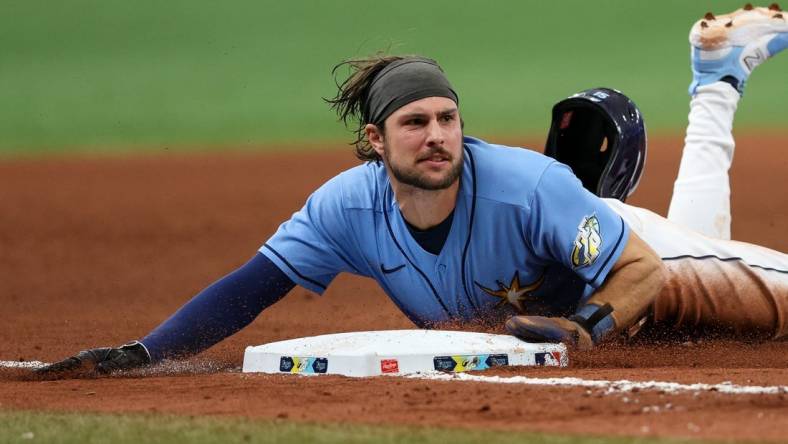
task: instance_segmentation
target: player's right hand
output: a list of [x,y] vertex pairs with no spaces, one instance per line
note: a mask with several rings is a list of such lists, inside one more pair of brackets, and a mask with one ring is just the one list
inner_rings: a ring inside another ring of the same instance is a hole
[[564,318],[520,315],[509,318],[505,325],[508,332],[513,335],[527,342],[534,342],[563,343],[569,347],[584,350],[593,348],[594,344],[590,334],[579,324],[568,319]]
[[66,377],[84,375],[107,374],[112,372],[148,366],[151,362],[150,356],[144,345],[136,340],[117,348],[106,347],[84,350],[75,355],[58,362],[34,370],[35,374],[43,376]]

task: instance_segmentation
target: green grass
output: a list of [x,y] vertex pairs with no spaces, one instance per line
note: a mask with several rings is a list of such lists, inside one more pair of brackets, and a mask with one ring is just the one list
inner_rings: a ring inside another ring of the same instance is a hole
[[[76,0],[59,3],[41,0],[5,0],[0,15],[0,154],[88,149],[134,149],[138,147],[274,145],[344,141],[348,136],[320,98],[333,95],[335,87],[329,70],[337,61],[386,49],[394,53],[420,53],[439,60],[459,92],[468,133],[506,137],[544,135],[552,103],[580,89],[602,85],[616,87],[633,97],[643,110],[650,131],[679,131],[686,122],[689,80],[687,32],[692,22],[709,8],[721,13],[740,6],[742,0],[691,1],[567,0],[558,3],[539,1],[402,0],[395,2],[370,2],[366,0],[303,1],[240,0],[221,2],[202,0],[139,1],[111,0]],[[771,61],[755,73],[738,117],[738,127],[785,127],[784,103],[788,102],[788,56]]]
[[556,435],[485,430],[458,430],[416,427],[367,426],[343,424],[310,424],[285,421],[257,421],[238,419],[193,418],[165,416],[15,412],[0,412],[0,443],[22,443],[33,442],[86,444],[91,443],[196,443],[368,443],[444,443],[461,444],[470,443],[569,444],[589,444],[650,443],[675,444],[689,442],[700,444],[707,441],[645,438],[620,438]]

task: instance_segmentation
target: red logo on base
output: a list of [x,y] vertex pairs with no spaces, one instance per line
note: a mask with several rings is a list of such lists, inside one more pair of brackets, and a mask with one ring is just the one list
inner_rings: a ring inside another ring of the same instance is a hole
[[381,368],[381,372],[385,374],[388,373],[399,373],[398,365],[398,361],[395,359],[385,359],[380,361]]

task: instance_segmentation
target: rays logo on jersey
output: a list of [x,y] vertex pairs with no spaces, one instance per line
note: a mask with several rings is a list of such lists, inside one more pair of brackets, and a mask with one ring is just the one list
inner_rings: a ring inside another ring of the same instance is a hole
[[578,233],[575,239],[571,259],[575,268],[586,266],[593,264],[599,255],[602,240],[598,218],[594,215],[584,217],[578,227]]
[[542,284],[544,280],[544,273],[536,280],[523,286],[519,280],[519,274],[516,270],[508,286],[500,281],[496,281],[499,290],[493,290],[483,286],[479,283],[475,282],[479,288],[489,295],[501,299],[496,303],[495,308],[499,308],[508,303],[521,312],[525,311],[524,303],[529,297],[533,297],[532,293],[538,289]]

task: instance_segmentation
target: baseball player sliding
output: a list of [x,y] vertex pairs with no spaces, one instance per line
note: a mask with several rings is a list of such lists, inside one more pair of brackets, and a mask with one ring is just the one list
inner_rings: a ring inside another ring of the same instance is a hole
[[249,262],[202,291],[144,338],[117,348],[90,349],[37,371],[46,375],[85,371],[106,372],[137,367],[198,353],[241,329],[297,285],[321,294],[340,271],[374,278],[399,308],[419,327],[430,328],[446,321],[504,321],[508,332],[528,341],[555,342],[586,348],[625,332],[632,335],[644,324],[723,328],[780,339],[788,336],[788,255],[757,246],[731,241],[728,174],[733,152],[732,123],[737,104],[751,69],[788,46],[788,24],[777,6],[756,9],[748,5],[726,16],[708,14],[692,28],[692,98],[685,146],[668,218],[622,203],[638,184],[645,156],[645,131],[638,108],[619,92],[607,89],[586,90],[556,105],[545,155],[497,145],[464,135],[458,95],[436,62],[426,58],[389,56],[346,62],[351,72],[330,104],[356,132],[356,155],[366,163],[339,174],[312,193],[303,208],[286,221]]

